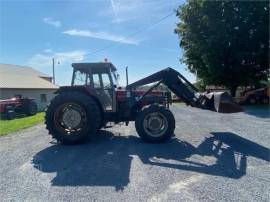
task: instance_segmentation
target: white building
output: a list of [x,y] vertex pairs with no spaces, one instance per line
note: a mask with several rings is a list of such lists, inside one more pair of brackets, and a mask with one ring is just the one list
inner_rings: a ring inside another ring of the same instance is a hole
[[34,68],[7,64],[0,64],[0,99],[6,99],[14,97],[19,95],[23,97],[31,97],[36,99],[36,102],[40,111],[44,110],[54,95],[54,92],[59,88],[51,82],[52,81],[52,77],[33,69]]

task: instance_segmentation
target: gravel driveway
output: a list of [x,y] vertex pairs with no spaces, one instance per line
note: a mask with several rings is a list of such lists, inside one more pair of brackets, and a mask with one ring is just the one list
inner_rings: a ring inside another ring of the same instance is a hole
[[245,113],[223,114],[178,105],[171,108],[176,118],[176,124],[175,137],[170,141],[164,144],[151,144],[143,143],[138,137],[132,123],[128,127],[117,126],[102,132],[89,143],[76,146],[65,146],[56,144],[47,133],[45,126],[41,124],[26,130],[0,138],[0,201],[123,201],[270,201],[270,183],[270,123],[269,111],[262,109],[248,108]]

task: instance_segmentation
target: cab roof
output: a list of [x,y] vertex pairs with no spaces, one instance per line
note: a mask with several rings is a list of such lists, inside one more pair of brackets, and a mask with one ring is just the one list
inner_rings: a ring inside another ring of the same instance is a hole
[[111,68],[112,71],[116,71],[116,68],[112,63],[108,62],[100,62],[96,63],[72,63],[72,67],[75,69],[82,69],[97,68]]

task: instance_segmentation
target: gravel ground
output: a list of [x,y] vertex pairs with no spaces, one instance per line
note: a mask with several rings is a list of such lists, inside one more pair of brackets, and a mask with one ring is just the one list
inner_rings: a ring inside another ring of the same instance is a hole
[[182,106],[172,106],[172,110],[176,119],[175,138],[164,144],[151,144],[143,143],[138,137],[132,123],[128,127],[122,126],[117,126],[101,132],[95,139],[86,144],[75,146],[68,146],[58,145],[50,138],[43,124],[38,125],[26,130],[0,138],[0,195],[1,201],[270,201],[270,168],[269,164],[270,158],[270,121],[269,110],[264,109],[248,108],[245,113],[223,114]]

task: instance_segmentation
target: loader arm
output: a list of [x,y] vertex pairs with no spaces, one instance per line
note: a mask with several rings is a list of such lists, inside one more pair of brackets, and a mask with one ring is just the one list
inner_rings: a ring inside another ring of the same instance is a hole
[[[140,86],[156,82],[160,82],[164,84],[175,94],[180,98],[187,104],[190,105],[194,105],[194,104],[197,100],[196,95],[195,97],[195,92],[199,92],[198,91],[189,81],[187,81],[185,77],[175,70],[171,68],[166,68],[149,76],[135,82],[127,86],[127,89],[134,89]],[[185,81],[187,85],[184,84],[182,80],[181,79]],[[192,89],[190,89],[186,86],[188,85]]]
[[142,79],[128,85],[127,90],[137,89],[137,87],[156,82],[165,84],[172,92],[180,98],[188,105],[199,108],[211,110],[219,112],[229,113],[243,111],[240,107],[233,102],[231,96],[227,93],[219,92],[221,93],[199,93],[198,89],[193,85],[181,74],[172,68],[168,67],[168,68],[162,70]]

